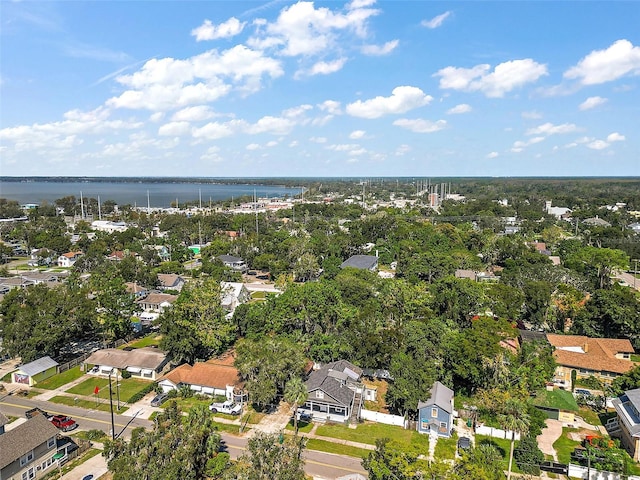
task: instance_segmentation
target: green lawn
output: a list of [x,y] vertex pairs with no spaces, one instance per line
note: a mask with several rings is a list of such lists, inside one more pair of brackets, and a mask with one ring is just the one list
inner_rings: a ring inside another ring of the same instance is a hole
[[[238,425],[220,423],[214,422],[214,426],[220,431],[235,434],[239,434],[240,430],[240,426]],[[248,431],[250,429],[244,428],[244,432]]]
[[131,348],[137,349],[135,348],[140,348],[152,346],[159,346],[161,338],[161,336],[156,334],[150,334],[138,340],[123,345],[118,348],[123,349],[126,347]]
[[578,414],[581,417],[588,423],[592,425],[602,425],[602,421],[601,419],[603,414],[598,413],[587,407],[580,407]]
[[177,403],[179,409],[184,412],[188,412],[192,407],[199,405],[207,407],[212,403],[212,399],[203,399],[195,397],[196,396],[184,398],[178,396],[178,397],[168,399],[164,404],[166,406],[167,402],[174,401]]
[[[505,472],[508,468],[509,457],[510,451],[511,441],[507,439],[493,438],[488,436],[480,435],[476,435],[476,446],[483,444],[490,444],[495,446],[501,454],[503,458],[503,464]],[[512,472],[521,473],[514,459],[512,466]],[[517,440],[515,446],[518,444]]]
[[580,445],[580,441],[571,440],[567,435],[571,432],[579,431],[577,430],[579,429],[563,428],[563,432],[561,436],[554,442],[553,446],[557,453],[558,461],[562,463],[569,464],[571,459],[570,456],[573,451],[575,447]]
[[267,415],[261,412],[257,412],[249,407],[246,407],[243,414],[241,418],[241,422],[243,425],[246,421],[247,424],[257,424]]
[[544,389],[537,392],[535,397],[532,401],[533,405],[578,412],[578,406],[571,392],[565,390],[555,389],[552,391],[548,391]]
[[[56,396],[49,400],[49,401],[53,403],[66,405],[69,406],[76,406],[81,408],[104,411],[109,412],[111,407],[106,398],[100,398],[97,406],[95,401],[80,399],[76,401],[74,397],[62,396]],[[114,409],[114,413],[122,413],[129,409],[121,403],[121,408],[117,410],[117,402],[114,397],[113,407]]]
[[434,457],[439,460],[443,460],[447,459],[451,460],[455,458],[455,454],[457,447],[457,441],[458,437],[455,433],[452,437],[448,438],[439,437],[435,447]]
[[360,458],[365,458],[370,452],[370,450],[363,449],[317,439],[309,439],[306,446],[307,450],[313,450],[350,456]]
[[[108,398],[108,389],[109,379],[101,377],[91,377],[68,390],[67,393],[79,395],[93,396],[96,385],[100,390],[98,395],[102,398]],[[128,379],[121,379],[119,388],[121,401],[126,401],[138,392],[147,386],[151,382],[139,379],[130,378]],[[112,391],[115,399],[116,389],[115,377],[112,380]]]
[[367,423],[363,424],[359,424],[355,430],[344,425],[332,424],[320,425],[316,431],[317,435],[347,440],[362,443],[374,445],[377,439],[384,438],[388,438],[401,444],[410,445],[413,431],[404,429],[400,427],[375,423]]
[[[314,425],[313,421],[308,423],[302,421],[298,421],[298,431],[300,432],[309,433],[312,429]],[[288,431],[294,432],[295,431],[294,426],[293,419],[291,419],[285,428]]]
[[79,365],[64,372],[57,374],[42,381],[37,383],[37,387],[49,390],[52,390],[58,388],[79,378],[85,373],[81,371]]

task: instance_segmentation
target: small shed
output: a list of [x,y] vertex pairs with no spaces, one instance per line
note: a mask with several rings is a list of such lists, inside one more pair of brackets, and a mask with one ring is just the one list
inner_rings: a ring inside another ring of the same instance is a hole
[[20,366],[17,370],[12,373],[12,383],[33,386],[39,382],[56,374],[57,372],[58,363],[49,356],[45,356],[32,362]]

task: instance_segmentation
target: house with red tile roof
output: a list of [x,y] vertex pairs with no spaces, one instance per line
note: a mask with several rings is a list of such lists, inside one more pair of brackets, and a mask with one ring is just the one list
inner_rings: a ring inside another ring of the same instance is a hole
[[213,359],[206,362],[197,362],[192,366],[188,364],[181,365],[163,376],[158,383],[162,387],[164,392],[168,392],[172,390],[177,390],[186,385],[195,392],[213,396],[224,396],[229,400],[240,402],[248,400],[244,389],[244,383],[241,379],[238,371],[233,365],[234,359],[232,355],[227,355],[217,359]]
[[78,251],[79,252],[68,252],[63,254],[59,256],[57,262],[59,267],[72,267],[78,259],[83,253]]
[[593,338],[577,335],[546,334],[547,339],[554,348],[553,356],[557,364],[553,382],[567,387],[571,387],[571,372],[575,369],[577,378],[587,378],[592,376],[609,383],[615,378],[626,373],[634,368],[637,364],[631,360],[631,356],[634,352],[631,342],[627,339]]

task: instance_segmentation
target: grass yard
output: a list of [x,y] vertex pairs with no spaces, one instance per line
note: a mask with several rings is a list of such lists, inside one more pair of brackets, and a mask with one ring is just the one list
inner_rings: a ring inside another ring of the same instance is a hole
[[[298,421],[298,431],[300,432],[309,433],[312,429],[314,425],[313,421],[308,423],[302,421]],[[288,431],[294,432],[295,430],[294,426],[293,419],[291,419],[285,428]]]
[[332,424],[328,424],[319,426],[316,431],[317,435],[347,440],[362,443],[374,445],[377,439],[386,438],[408,446],[411,442],[413,431],[404,429],[400,427],[376,423],[367,423],[363,424],[359,424],[355,430],[344,425]]
[[37,387],[40,388],[50,390],[56,389],[81,377],[84,375],[84,372],[80,370],[80,366],[77,366],[58,374],[57,374],[42,381],[37,383]]
[[[96,385],[100,390],[99,397],[108,398],[108,389],[109,379],[101,377],[91,377],[79,384],[67,390],[67,393],[78,395],[93,396]],[[121,379],[119,388],[121,401],[126,401],[141,390],[145,388],[151,382],[139,379],[130,378],[128,379]],[[113,394],[116,395],[116,385],[114,380],[112,387]]]
[[604,414],[602,414],[595,412],[591,409],[587,407],[580,407],[579,410],[578,415],[584,419],[588,423],[592,425],[602,425],[602,419],[601,419]]
[[247,424],[258,424],[266,415],[265,413],[257,412],[254,410],[249,408],[245,408],[245,412],[241,418],[241,422],[243,425],[246,421]]
[[126,347],[135,349],[140,348],[152,346],[159,346],[162,337],[156,334],[152,334],[144,337],[138,340],[123,345],[118,348],[123,349]]
[[365,458],[372,451],[359,448],[326,441],[317,439],[309,439],[306,446],[307,450],[313,450],[350,456],[358,458]]
[[207,407],[212,403],[212,400],[207,398],[203,399],[195,397],[196,396],[184,398],[178,396],[174,398],[170,398],[162,404],[166,407],[171,401],[175,401],[182,412],[187,412],[195,406],[199,405]]
[[[218,431],[230,433],[235,434],[239,434],[240,432],[240,426],[238,425],[228,424],[213,422],[214,426],[216,427]],[[245,429],[244,432],[248,431],[250,429]]]
[[565,390],[555,389],[552,391],[547,391],[545,388],[536,393],[536,397],[531,401],[534,405],[565,410],[576,412],[578,412],[578,406],[571,392]]
[[[49,400],[50,402],[69,406],[75,406],[91,410],[98,410],[108,412],[110,411],[110,404],[106,398],[100,398],[97,407],[95,401],[82,399],[76,401],[74,397],[64,396],[55,396]],[[117,403],[114,397],[114,412],[119,414],[124,412],[129,409],[121,403],[121,408],[117,410]]]
[[458,437],[454,434],[451,438],[445,438],[439,437],[435,447],[434,457],[439,460],[454,460],[457,447],[457,443]]
[[561,436],[554,442],[553,447],[556,450],[559,462],[567,464],[571,462],[571,454],[576,447],[580,445],[580,441],[573,440],[569,438],[568,434],[571,432],[576,432],[579,430],[565,427]]
[[[503,465],[505,472],[508,468],[509,457],[510,451],[511,441],[507,439],[493,438],[488,436],[480,435],[476,435],[476,446],[482,444],[487,444],[494,445],[498,450],[501,454],[503,458]],[[512,467],[512,472],[521,473],[514,459]],[[514,445],[517,446],[518,442]]]

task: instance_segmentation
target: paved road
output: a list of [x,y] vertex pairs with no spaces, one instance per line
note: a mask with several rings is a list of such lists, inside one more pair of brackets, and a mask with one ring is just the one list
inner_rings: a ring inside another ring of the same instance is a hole
[[640,290],[640,279],[635,278],[633,274],[628,273],[624,272],[616,272],[615,277],[623,281],[632,288],[635,288],[636,290]]
[[[0,397],[0,410],[6,415],[24,418],[25,411],[36,406],[51,413],[69,415],[77,421],[81,430],[99,429],[109,433],[111,429],[110,413],[68,406],[13,396]],[[360,459],[347,456],[308,450],[305,453],[305,470],[309,475],[328,479],[332,479],[349,474],[359,473],[366,476],[366,472],[360,464]],[[140,426],[149,429],[153,427],[153,422],[145,419],[120,415],[114,415],[116,434],[128,439],[132,429]],[[245,452],[248,439],[225,433],[221,433],[222,439],[231,458],[235,459]]]

